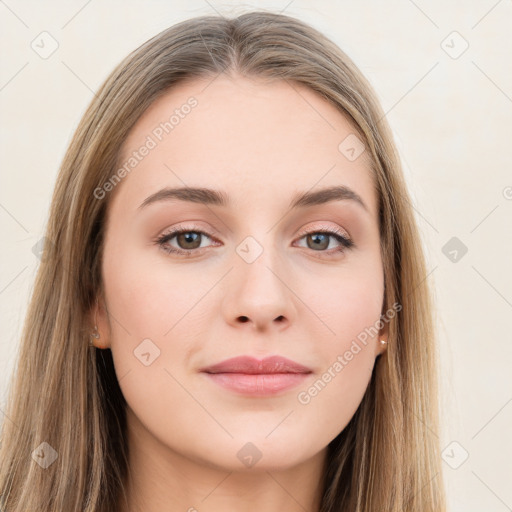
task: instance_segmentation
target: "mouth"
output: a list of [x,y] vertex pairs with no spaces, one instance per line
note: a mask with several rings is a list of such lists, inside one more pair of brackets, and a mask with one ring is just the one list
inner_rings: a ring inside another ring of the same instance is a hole
[[225,389],[241,394],[256,396],[265,396],[278,394],[302,384],[307,377],[312,373],[311,369],[292,360],[279,356],[274,356],[259,360],[249,356],[243,356],[230,359],[201,370],[211,381]]

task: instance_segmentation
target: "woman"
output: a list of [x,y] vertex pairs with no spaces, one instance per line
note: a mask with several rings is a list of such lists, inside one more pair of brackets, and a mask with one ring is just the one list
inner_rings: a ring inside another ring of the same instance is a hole
[[429,292],[420,240],[389,128],[370,86],[348,57],[328,39],[298,19],[265,12],[251,12],[232,19],[209,16],[187,20],[164,31],[130,54],[111,74],[84,115],[63,162],[53,198],[45,248],[25,326],[20,357],[3,427],[0,463],[0,493],[5,512],[48,511],[266,510],[437,512],[445,510],[437,431],[436,351]]

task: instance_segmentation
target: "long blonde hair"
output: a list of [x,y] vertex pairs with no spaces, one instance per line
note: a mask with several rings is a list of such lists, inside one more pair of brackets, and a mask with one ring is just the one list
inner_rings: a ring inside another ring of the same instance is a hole
[[[235,71],[241,75],[285,80],[307,86],[339,109],[357,128],[371,158],[371,171],[378,196],[381,250],[384,267],[385,293],[383,311],[398,302],[403,308],[389,323],[388,350],[377,359],[372,377],[359,408],[345,429],[329,445],[321,512],[440,512],[445,510],[438,432],[437,357],[431,303],[421,242],[389,126],[369,84],[349,58],[331,40],[303,22],[288,16],[258,11],[231,18],[203,16],[184,21],[161,32],[126,57],[108,77],[84,114],[62,163],[52,201],[44,249],[24,327],[18,361],[11,385],[1,437],[0,460],[0,497],[3,512],[113,512],[124,494],[123,483],[128,470],[127,457],[125,401],[117,381],[110,350],[93,349],[88,345],[91,311],[102,288],[101,265],[106,210],[110,199],[97,200],[93,191],[107,181],[117,169],[120,148],[134,124],[155,99],[179,82],[197,77],[216,77],[219,73]],[[44,470],[35,461],[38,450],[51,455],[54,448],[58,459]]]

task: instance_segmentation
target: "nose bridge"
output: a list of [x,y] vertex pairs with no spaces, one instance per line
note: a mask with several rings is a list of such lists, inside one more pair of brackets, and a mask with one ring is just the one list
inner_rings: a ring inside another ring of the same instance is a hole
[[277,246],[272,239],[272,233],[263,235],[260,234],[258,239],[250,235],[245,238],[236,248],[237,256],[236,266],[240,268],[238,275],[242,281],[241,286],[257,296],[264,306],[264,301],[274,302],[278,299],[284,298],[283,282],[277,277],[281,271],[279,263],[281,260],[277,250]]
[[287,274],[278,250],[278,244],[273,242],[273,232],[265,234],[250,235],[243,239],[236,247],[233,257],[234,267],[225,302],[227,321],[232,322],[250,322],[261,328],[269,326],[274,322],[281,324],[291,322],[294,317],[294,309],[293,294],[290,290],[287,281]]

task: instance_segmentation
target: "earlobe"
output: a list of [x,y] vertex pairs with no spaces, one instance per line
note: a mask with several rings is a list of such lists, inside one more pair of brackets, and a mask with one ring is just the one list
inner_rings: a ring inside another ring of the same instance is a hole
[[89,327],[89,346],[101,349],[109,348],[108,339],[108,331],[107,333],[108,324],[105,320],[105,315],[106,307],[102,312],[100,309],[98,297],[97,299],[91,315],[92,321],[91,319],[92,326]]

